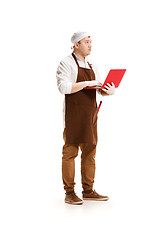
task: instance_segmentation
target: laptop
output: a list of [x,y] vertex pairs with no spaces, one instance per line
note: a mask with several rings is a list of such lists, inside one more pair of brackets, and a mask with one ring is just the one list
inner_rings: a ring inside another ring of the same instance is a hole
[[85,87],[85,89],[103,89],[107,83],[111,84],[112,81],[117,89],[117,87],[118,87],[125,73],[126,69],[111,69],[108,74],[102,86],[101,87],[99,86],[89,87]]

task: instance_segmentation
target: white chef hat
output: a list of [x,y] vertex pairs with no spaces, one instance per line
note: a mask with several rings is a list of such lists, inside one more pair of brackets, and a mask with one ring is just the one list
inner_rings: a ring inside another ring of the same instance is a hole
[[86,32],[76,32],[76,34],[75,32],[71,38],[71,42],[73,43],[73,46],[75,42],[78,42],[82,39],[86,37],[90,36],[90,34]]

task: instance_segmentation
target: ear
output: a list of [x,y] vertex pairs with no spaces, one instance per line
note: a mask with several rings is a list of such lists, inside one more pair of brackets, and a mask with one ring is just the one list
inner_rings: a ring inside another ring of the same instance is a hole
[[75,45],[74,45],[77,50],[79,46],[79,43],[77,42],[75,42]]

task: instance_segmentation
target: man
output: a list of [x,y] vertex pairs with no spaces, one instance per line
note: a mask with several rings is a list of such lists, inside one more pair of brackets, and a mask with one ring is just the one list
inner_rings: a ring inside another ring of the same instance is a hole
[[[74,193],[74,188],[75,164],[74,159],[77,157],[79,148],[80,147],[82,153],[81,156],[81,178],[83,190],[82,194],[84,200],[109,200],[108,196],[99,195],[93,188],[95,173],[95,160],[97,140],[97,116],[98,112],[96,98],[96,89],[85,89],[85,87],[92,86],[103,86],[99,81],[99,75],[97,67],[94,64],[92,65],[88,62],[86,57],[91,53],[92,43],[90,35],[85,32],[77,32],[72,36],[71,41],[73,44],[73,53],[62,60],[59,65],[57,71],[57,83],[59,91],[63,94],[65,94],[64,109],[64,129],[63,136],[65,143],[63,147],[62,166],[62,176],[64,187],[66,193],[65,202],[71,204],[81,204],[84,202]],[[103,90],[97,90],[98,92],[104,96],[114,94],[115,90],[114,83],[110,84]]]

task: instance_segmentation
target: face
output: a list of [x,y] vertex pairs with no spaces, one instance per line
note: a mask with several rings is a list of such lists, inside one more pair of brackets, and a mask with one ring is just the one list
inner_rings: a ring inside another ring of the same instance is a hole
[[88,56],[91,52],[92,44],[91,46],[92,42],[91,37],[89,36],[87,37],[86,37],[81,40],[79,41],[81,42],[76,43],[75,48],[76,46],[76,50],[78,51],[78,53],[85,57],[86,56]]

